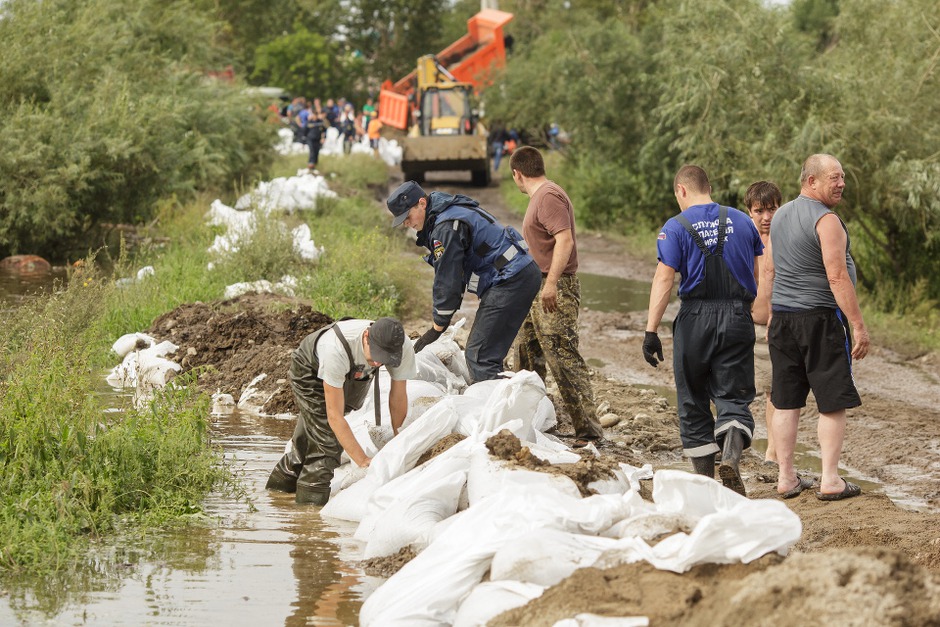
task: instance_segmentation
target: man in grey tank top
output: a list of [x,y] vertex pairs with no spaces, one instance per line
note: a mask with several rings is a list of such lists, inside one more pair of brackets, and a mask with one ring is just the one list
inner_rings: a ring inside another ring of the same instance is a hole
[[838,468],[846,424],[846,409],[861,405],[851,372],[851,359],[862,359],[869,351],[869,337],[855,292],[856,272],[845,225],[831,209],[840,202],[845,185],[845,174],[839,161],[831,155],[817,154],[809,157],[802,167],[800,196],[778,209],[771,225],[771,252],[766,276],[773,278],[768,339],[773,372],[772,395],[776,409],[773,424],[779,469],[777,491],[784,498],[796,497],[813,482],[796,474],[793,463],[800,409],[805,406],[809,390],[813,391],[819,409],[818,432],[822,461],[822,475],[816,496],[821,500],[838,500],[859,495],[860,487],[839,477]]

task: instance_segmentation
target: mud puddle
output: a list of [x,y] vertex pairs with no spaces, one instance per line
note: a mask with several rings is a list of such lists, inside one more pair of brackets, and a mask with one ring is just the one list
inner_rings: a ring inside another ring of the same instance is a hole
[[579,272],[578,276],[581,286],[582,300],[581,305],[588,309],[607,312],[646,311],[648,307],[651,285],[649,281],[641,281],[584,272]]
[[[37,607],[35,599],[18,602],[16,611],[8,598],[0,599],[0,625],[155,625],[200,626],[214,624],[241,625],[356,625],[362,599],[382,581],[365,575],[354,564],[359,557],[357,548],[350,544],[355,525],[320,519],[317,508],[296,506],[292,496],[263,490],[269,472],[280,457],[294,427],[294,421],[234,412],[213,418],[214,436],[238,471],[254,508],[234,497],[212,494],[205,503],[205,512],[212,522],[184,530],[153,534],[141,542],[156,555],[151,561],[138,557],[145,553],[136,541],[103,546],[96,573],[71,579],[60,595],[60,608]],[[111,573],[102,572],[107,563],[114,563]]]

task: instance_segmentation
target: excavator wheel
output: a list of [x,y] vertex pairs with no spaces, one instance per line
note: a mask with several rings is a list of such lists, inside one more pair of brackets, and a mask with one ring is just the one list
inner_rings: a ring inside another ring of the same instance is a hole
[[419,184],[423,184],[425,181],[425,177],[424,172],[418,171],[407,171],[403,171],[403,177],[405,181],[410,180],[414,181]]
[[471,181],[474,186],[485,187],[489,185],[491,178],[489,169],[475,170],[471,171]]

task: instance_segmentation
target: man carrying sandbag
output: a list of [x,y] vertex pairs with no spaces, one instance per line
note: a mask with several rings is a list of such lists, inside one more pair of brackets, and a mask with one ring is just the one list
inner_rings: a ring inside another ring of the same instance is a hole
[[541,285],[541,274],[522,237],[514,228],[502,225],[472,198],[440,192],[427,193],[414,181],[406,181],[387,198],[387,207],[394,217],[392,227],[403,225],[418,230],[417,245],[426,247],[430,254],[424,258],[434,267],[433,302],[433,325],[414,345],[416,353],[440,337],[461,304],[464,292],[469,291],[478,295],[480,303],[467,343],[465,355],[473,382],[498,378],[504,369],[503,362]]
[[323,505],[329,500],[331,481],[343,450],[359,467],[367,467],[371,461],[358,442],[345,418],[345,413],[361,408],[371,386],[374,392],[377,425],[379,421],[378,369],[385,364],[392,379],[388,402],[393,431],[396,435],[408,412],[406,381],[417,375],[414,351],[399,320],[391,318],[381,318],[375,321],[352,319],[339,321],[308,335],[293,352],[290,374],[292,388],[299,415],[289,451],[280,460],[269,477],[266,488],[296,494],[296,503]]

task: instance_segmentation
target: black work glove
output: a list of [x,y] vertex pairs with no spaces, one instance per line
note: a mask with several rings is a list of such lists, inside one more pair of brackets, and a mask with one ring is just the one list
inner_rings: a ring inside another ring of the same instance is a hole
[[644,357],[649,364],[654,367],[658,367],[658,363],[664,360],[662,344],[657,333],[646,331],[642,347]]
[[442,335],[443,331],[439,331],[432,327],[419,338],[414,345],[414,352],[418,353],[429,344],[434,342]]

